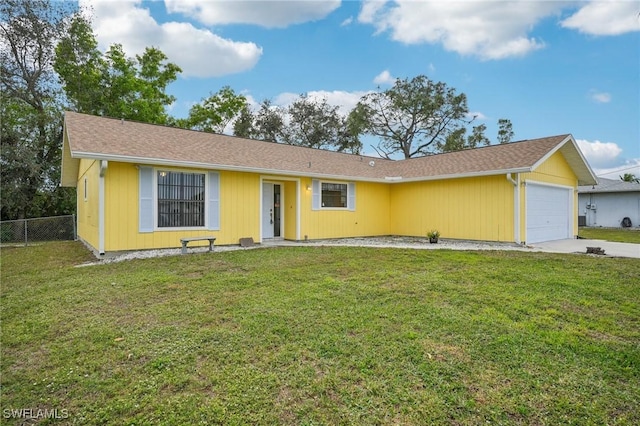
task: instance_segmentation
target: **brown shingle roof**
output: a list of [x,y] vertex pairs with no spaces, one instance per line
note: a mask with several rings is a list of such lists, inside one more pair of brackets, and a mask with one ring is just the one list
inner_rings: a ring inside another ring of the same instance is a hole
[[571,135],[566,134],[552,137],[517,142],[501,145],[495,145],[417,158],[398,162],[397,168],[400,175],[405,178],[436,177],[454,175],[466,175],[483,174],[487,172],[512,171],[524,171],[530,169]]
[[[68,112],[65,115],[65,150],[63,163],[63,185],[75,186],[78,158],[86,158],[159,165],[178,165],[211,169],[241,170],[290,175],[374,181],[393,181],[399,177],[403,181],[524,171],[532,170],[543,159],[570,142],[578,149],[571,135],[564,135],[436,155],[414,159],[396,161],[253,140],[224,135],[208,133]],[[75,168],[76,173],[64,169]],[[593,176],[585,163],[589,175]]]

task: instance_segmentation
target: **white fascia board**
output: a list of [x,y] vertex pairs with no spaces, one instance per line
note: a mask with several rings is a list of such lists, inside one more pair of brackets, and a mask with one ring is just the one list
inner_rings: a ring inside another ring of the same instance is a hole
[[[592,180],[597,182],[597,178],[586,159],[582,153],[575,140],[572,135],[568,135],[564,140],[559,143],[551,150],[532,166],[531,169],[534,170],[547,160],[554,154],[558,151],[562,149],[567,143],[571,143],[575,151],[580,158],[584,166],[588,172]],[[579,175],[577,180],[581,181]],[[589,180],[586,182],[590,184]],[[580,182],[579,185],[583,185]]]
[[452,174],[429,176],[421,176],[410,178],[404,178],[400,176],[395,176],[392,181],[384,177],[372,177],[341,175],[337,175],[322,173],[310,173],[302,171],[295,171],[217,164],[169,160],[156,158],[121,156],[100,154],[85,152],[77,152],[72,154],[74,158],[85,158],[118,162],[159,166],[206,169],[209,170],[221,170],[234,171],[285,176],[306,177],[347,181],[375,182],[379,183],[396,184],[408,182],[433,181],[439,180],[498,175],[509,173],[524,173],[531,172],[534,168],[527,167],[456,174]]
[[532,166],[531,169],[534,170],[540,166],[540,165],[546,161],[562,147],[568,141],[574,139],[569,134],[564,140],[559,143]]
[[497,175],[502,175],[510,173],[527,173],[532,171],[531,168],[523,167],[523,168],[496,170],[455,174],[440,175],[421,177],[417,177],[398,180],[390,181],[386,181],[386,183],[394,184],[410,182],[432,181],[474,177],[490,176]]

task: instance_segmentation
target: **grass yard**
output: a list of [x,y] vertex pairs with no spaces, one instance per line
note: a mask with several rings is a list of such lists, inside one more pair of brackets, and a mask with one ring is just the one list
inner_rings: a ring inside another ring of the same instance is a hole
[[633,243],[640,244],[640,228],[607,228],[585,227],[580,227],[578,233],[579,237],[587,239],[597,239],[615,242]]
[[640,261],[537,253],[386,249],[342,247],[291,247],[195,254],[78,268],[72,265],[92,259],[79,243],[52,243],[35,247],[2,249],[1,257],[1,356],[2,423],[21,424],[24,420],[11,417],[11,409],[58,410],[60,424],[306,424],[549,424],[640,424]]

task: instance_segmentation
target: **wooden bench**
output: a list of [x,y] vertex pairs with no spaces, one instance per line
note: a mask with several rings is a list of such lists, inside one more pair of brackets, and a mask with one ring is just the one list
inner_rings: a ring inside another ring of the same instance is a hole
[[196,241],[201,241],[208,240],[209,242],[209,252],[213,251],[214,243],[216,239],[215,237],[192,237],[190,238],[181,238],[182,249],[181,253],[186,255],[187,251],[187,245],[189,242]]

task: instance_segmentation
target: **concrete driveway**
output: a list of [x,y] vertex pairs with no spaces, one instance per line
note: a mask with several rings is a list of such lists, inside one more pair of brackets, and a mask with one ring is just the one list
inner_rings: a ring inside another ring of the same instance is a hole
[[640,258],[640,244],[612,242],[601,240],[577,239],[566,239],[537,243],[527,245],[535,250],[539,251],[559,253],[586,253],[587,247],[601,247],[605,252],[605,256],[617,257]]

